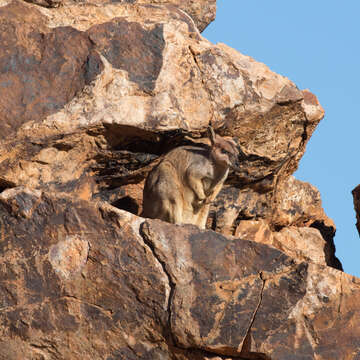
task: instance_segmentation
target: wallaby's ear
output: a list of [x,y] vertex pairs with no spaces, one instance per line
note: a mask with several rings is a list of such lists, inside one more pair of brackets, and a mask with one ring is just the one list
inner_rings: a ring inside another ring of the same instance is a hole
[[215,143],[215,133],[211,125],[209,125],[208,129],[209,133],[209,137],[212,145],[213,147]]

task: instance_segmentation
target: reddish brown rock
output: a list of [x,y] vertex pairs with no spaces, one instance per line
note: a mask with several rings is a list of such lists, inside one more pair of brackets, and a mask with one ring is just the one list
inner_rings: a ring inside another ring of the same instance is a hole
[[240,221],[245,220],[270,219],[272,212],[272,192],[268,192],[260,193],[252,188],[246,187],[240,188],[232,186],[225,186],[218,196],[212,207],[210,214],[208,223],[210,228],[225,235],[235,235],[237,226],[238,226]]
[[163,26],[159,24],[150,30],[144,29],[139,23],[126,21],[121,19],[114,19],[113,21],[99,25],[94,26],[88,31],[89,37],[99,51],[114,68],[126,71],[129,75],[129,80],[137,84],[140,90],[145,92],[149,92],[153,91],[162,66],[163,58],[162,54],[164,50],[165,42],[163,35]]
[[319,191],[315,187],[308,183],[300,181],[291,176],[286,181],[280,182],[276,190],[275,199],[274,212],[272,218],[272,222],[274,226],[281,227],[292,225],[295,226],[310,226],[316,221],[324,223],[327,227],[331,227],[335,230],[335,226],[332,220],[327,217],[324,212]]
[[335,248],[333,239],[335,234],[335,226],[332,220],[326,216],[323,209],[319,191],[311,185],[300,181],[291,176],[284,180],[277,182],[274,189],[262,187],[258,185],[242,189],[232,186],[227,186],[221,191],[214,204],[208,220],[208,227],[227,235],[233,235],[271,245],[294,257],[304,260],[310,260],[337,268],[342,270],[342,266],[335,254]]
[[169,2],[177,6],[184,11],[185,11],[193,18],[196,25],[201,32],[215,19],[216,13],[216,0],[202,0],[198,1],[186,0],[180,0],[170,1],[167,0],[163,1],[159,1],[165,3]]
[[180,10],[185,12],[190,15],[200,32],[201,32],[215,19],[216,13],[216,0],[201,0],[197,1],[189,0],[125,0],[125,2],[129,2],[133,4],[139,3],[140,4],[151,4],[156,6],[157,4],[170,5],[174,6],[174,8],[178,7]]
[[234,234],[237,225],[240,220],[249,220],[266,219],[271,226],[278,229],[288,226],[313,226],[317,227],[321,225],[334,235],[335,231],[335,226],[332,220],[328,218],[324,212],[319,191],[315,187],[308,183],[297,180],[292,176],[287,177],[282,177],[272,184],[252,184],[248,187],[230,186],[224,188],[218,197],[214,205],[214,209],[213,220],[216,224],[216,230],[222,232],[230,234]]
[[[246,57],[223,45],[213,45],[202,38],[190,23],[188,16],[169,6],[149,6],[138,4],[107,3],[100,7],[73,5],[50,10],[18,2],[2,7],[4,13],[13,8],[14,12],[34,14],[22,26],[25,32],[7,52],[18,62],[24,61],[16,50],[20,45],[35,56],[35,60],[12,75],[19,78],[18,95],[13,88],[14,101],[4,101],[3,109],[4,119],[0,124],[1,134],[14,133],[21,126],[17,133],[1,145],[4,155],[0,164],[0,176],[2,183],[25,184],[34,187],[54,187],[72,190],[81,187],[81,180],[97,173],[100,177],[89,181],[101,184],[101,192],[106,191],[102,185],[109,182],[109,176],[103,172],[103,161],[107,161],[109,152],[118,154],[124,165],[120,166],[117,183],[142,182],[148,170],[148,159],[153,160],[184,141],[184,135],[203,136],[210,121],[222,132],[237,137],[243,151],[239,161],[240,169],[229,178],[240,187],[257,187],[272,190],[278,177],[284,178],[294,170],[305,149],[306,141],[323,114],[322,108],[309,93],[299,91],[291,81],[270,71],[266,66]],[[32,75],[38,92],[25,92],[24,77]],[[67,36],[66,47],[52,51],[61,37]],[[20,19],[8,17],[15,28],[20,26]],[[44,162],[40,159],[44,151],[53,154]],[[79,159],[72,158],[69,170],[69,152],[80,155]],[[4,27],[4,37],[10,33]],[[24,141],[31,134],[31,142]],[[35,21],[42,25],[35,28]],[[113,167],[107,162],[106,168]]]
[[[264,65],[222,44],[214,45],[202,38],[192,19],[186,12],[191,13],[200,28],[204,27],[214,12],[214,1],[176,2],[184,11],[169,2],[128,1],[79,4],[69,1],[54,10],[18,1],[0,0],[0,107],[0,359],[54,359],[155,359],[194,360],[243,358],[247,359],[332,358],[355,359],[358,354],[357,305],[358,280],[324,266],[341,267],[334,255],[333,238],[335,227],[323,212],[319,194],[316,189],[291,177],[323,112],[315,96],[306,90],[301,91],[289,80],[272,72]],[[236,171],[232,171],[224,188],[213,205],[207,226],[229,237],[188,226],[178,226],[142,219],[128,213],[141,214],[143,179],[168,150],[180,145],[206,142],[205,133],[210,122],[220,134],[233,136],[241,151]]]
[[[315,239],[319,236],[309,236],[307,235],[303,238],[314,239],[314,243],[318,243],[318,255],[322,250],[324,253],[326,264],[342,271],[342,266],[335,254],[334,238],[336,230],[335,224],[331,219],[327,217],[322,207],[321,197],[319,192],[315,187],[308,183],[302,182],[291,176],[287,180],[279,183],[274,196],[273,211],[271,222],[273,228],[277,230],[288,226],[305,227],[310,227],[318,230],[325,241],[324,247]],[[302,247],[307,248],[306,240]],[[309,235],[309,230],[301,230],[306,231]]]
[[[71,67],[80,78],[76,81],[71,71],[53,71],[54,75],[47,79],[45,87],[41,87],[42,72],[48,74],[46,62],[30,64],[24,71],[30,74],[39,74],[38,85],[39,93],[15,96],[15,103],[4,101],[4,114],[9,114],[9,109],[23,115],[10,118],[12,127],[8,129],[7,116],[0,124],[3,134],[11,132],[15,134],[0,144],[2,155],[0,159],[0,187],[5,188],[19,185],[70,193],[81,199],[99,198],[137,214],[141,213],[142,189],[145,176],[162,154],[185,142],[185,134],[197,138],[204,134],[211,119],[220,132],[236,136],[243,152],[239,160],[239,170],[229,176],[229,183],[214,210],[208,226],[227,234],[233,234],[240,220],[272,217],[274,188],[295,168],[313,128],[323,115],[322,108],[310,93],[300,91],[287,79],[271,72],[266,66],[246,57],[223,45],[213,45],[201,38],[186,14],[168,6],[112,3],[101,6],[81,6],[74,4],[50,10],[18,2],[3,7],[4,11],[14,8],[14,13],[29,13],[31,17],[22,19],[25,35],[18,38],[25,49],[33,33],[46,34],[31,43],[35,54],[60,32],[68,31],[73,35],[63,50],[49,52],[49,64],[61,64],[66,58],[63,68]],[[42,100],[47,90],[69,95],[65,98],[45,95],[51,105]],[[8,49],[9,55],[17,59],[16,45]],[[15,15],[9,19],[15,27],[20,25]],[[33,106],[24,106],[28,103],[36,103],[36,111],[32,112]],[[77,67],[83,61],[80,72]],[[35,18],[40,25],[35,27]]]
[[15,1],[10,4],[0,8],[0,21],[2,25],[0,29],[1,48],[0,69],[0,105],[1,127],[0,137],[4,139],[12,132],[16,131],[23,123],[30,121],[39,121],[60,109],[74,97],[85,85],[90,83],[100,71],[101,65],[99,56],[93,51],[93,47],[87,36],[81,32],[69,27],[50,29],[45,26],[46,17],[41,14],[36,8],[25,6],[20,2]]
[[297,227],[293,226],[289,227],[285,227],[278,232],[272,230],[266,221],[262,220],[258,221],[246,220],[241,220],[236,230],[235,236],[243,239],[250,240],[265,244],[270,245],[280,250],[286,254],[301,261],[309,261],[323,265],[333,265],[327,263],[328,259],[332,259],[334,255],[327,246],[326,240],[322,236],[318,229],[307,227]]
[[[246,359],[333,358],[356,359],[360,344],[357,324],[360,319],[356,299],[360,290],[360,283],[357,279],[327,267],[296,261],[272,247],[252,241],[229,239],[212,231],[201,231],[194,226],[176,226],[156,220],[144,220],[106,204],[53,196],[20,188],[16,188],[0,193],[0,246],[1,250],[0,283],[0,329],[1,337],[0,358],[16,359],[53,358],[90,359],[96,358],[157,359],[217,359],[242,358]],[[339,342],[334,349],[334,338]]]
[[[1,308],[0,323],[1,342],[7,346],[0,346],[0,358],[17,359],[65,358],[69,359],[134,358],[156,357],[167,353],[163,335],[167,324],[167,306],[170,289],[166,275],[139,234],[139,221],[135,219],[130,224],[127,214],[110,207],[100,206],[83,201],[74,202],[63,197],[53,198],[41,193],[20,189],[10,189],[0,194],[0,246],[1,250],[0,283],[0,304]],[[25,358],[20,353],[26,354]]]
[[[359,285],[351,285],[354,278],[322,266],[295,262],[276,250],[263,245],[236,239],[230,241],[213,232],[201,232],[190,226],[182,229],[183,233],[171,231],[172,225],[154,221],[145,223],[142,229],[144,235],[153,248],[156,255],[164,265],[173,282],[173,299],[171,309],[171,326],[177,343],[181,346],[193,348],[199,346],[204,349],[224,355],[239,356],[250,358],[288,359],[292,357],[327,359],[333,357],[355,358],[350,348],[358,342],[352,334],[349,339],[341,337],[346,353],[333,348],[326,323],[331,322],[331,332],[342,331],[344,315],[333,316],[339,309],[339,302],[344,300],[352,308],[354,286],[359,292]],[[168,231],[173,233],[171,243],[166,241]],[[340,305],[340,311],[346,311],[344,306]]]
[[[352,348],[360,345],[351,328],[341,340],[342,345],[334,349],[333,341],[327,336],[343,329],[346,309],[343,300],[351,309],[355,305],[353,291],[360,291],[359,283],[352,277],[326,267],[295,262],[276,250],[263,245],[236,239],[229,240],[212,232],[200,232],[193,227],[182,228],[183,232],[173,230],[171,243],[166,242],[167,234],[173,226],[154,221],[145,223],[142,231],[173,281],[173,298],[171,308],[171,325],[176,341],[180,346],[192,348],[199,346],[205,350],[225,355],[264,359],[314,358],[325,359],[341,357],[351,359],[359,355],[358,351]],[[357,321],[355,313],[351,313],[352,321]],[[339,310],[342,315],[335,315]]]
[[[56,192],[65,192],[81,199],[102,199],[136,214],[141,214],[143,182],[148,172],[166,152],[179,145],[189,143],[185,135],[200,140],[211,120],[220,133],[235,136],[242,150],[237,171],[230,174],[228,183],[214,205],[208,223],[209,227],[232,236],[241,221],[265,219],[275,232],[286,226],[316,227],[326,241],[328,250],[319,249],[319,254],[324,251],[327,264],[341,268],[334,255],[333,236],[335,227],[322,211],[318,191],[287,176],[296,168],[311,132],[324,114],[315,96],[305,90],[300,92],[291,81],[270,71],[266,66],[223,45],[212,45],[200,36],[189,17],[174,7],[162,5],[150,6],[142,4],[107,3],[102,6],[69,4],[53,11],[19,2],[15,2],[0,8],[19,35],[3,43],[7,56],[28,65],[11,75],[21,79],[34,74],[37,92],[26,92],[23,84],[17,88],[22,94],[12,91],[14,101],[3,100],[2,134],[14,134],[0,144],[0,189],[21,185]],[[50,50],[60,36],[69,36],[65,47],[55,51]],[[18,47],[38,60],[34,62],[22,60]],[[4,24],[3,33],[4,40],[10,33]],[[65,71],[54,71],[58,64]],[[46,84],[41,86],[45,75]]]

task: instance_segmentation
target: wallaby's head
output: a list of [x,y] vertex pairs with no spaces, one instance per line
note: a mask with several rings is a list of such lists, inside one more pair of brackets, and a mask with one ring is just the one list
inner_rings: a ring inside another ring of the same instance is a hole
[[214,160],[218,163],[222,165],[231,167],[235,160],[239,154],[236,143],[231,139],[226,139],[216,134],[211,126],[209,126],[209,135],[211,143],[211,154]]

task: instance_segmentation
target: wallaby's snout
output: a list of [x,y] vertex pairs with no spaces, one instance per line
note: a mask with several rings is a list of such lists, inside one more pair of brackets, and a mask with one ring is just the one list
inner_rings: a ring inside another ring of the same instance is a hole
[[216,134],[210,125],[208,129],[211,143],[212,151],[212,155],[216,163],[225,163],[228,167],[232,167],[236,161],[239,154],[239,150],[238,150],[236,142],[231,138],[224,138]]

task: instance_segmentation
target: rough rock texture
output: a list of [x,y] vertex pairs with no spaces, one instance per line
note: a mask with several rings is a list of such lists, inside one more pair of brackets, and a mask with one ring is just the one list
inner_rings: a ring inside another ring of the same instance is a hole
[[297,259],[314,262],[319,264],[328,265],[338,269],[342,269],[341,265],[334,255],[334,247],[330,246],[326,239],[318,229],[310,227],[301,227],[291,226],[282,228],[279,232],[272,231],[268,223],[263,220],[256,221],[252,220],[243,220],[239,223],[234,236],[270,245]]
[[[280,228],[288,226],[310,226],[317,222],[321,223],[325,227],[330,228],[334,233],[335,229],[334,223],[325,215],[322,205],[319,191],[314,187],[308,183],[302,182],[291,176],[279,182],[273,191],[259,191],[255,186],[236,189],[232,185],[224,188],[215,205],[216,210],[216,218],[212,220],[216,222],[216,230],[231,234],[236,226],[236,218],[233,214],[241,213],[242,218],[251,219],[265,219],[275,228]],[[236,207],[236,212],[232,211]]]
[[270,359],[355,359],[359,354],[360,339],[357,325],[360,320],[357,301],[360,291],[359,280],[328,267],[294,260],[278,250],[257,242],[238,239],[229,239],[213,231],[202,231],[191,225],[179,227],[156,220],[142,219],[104,203],[73,199],[69,197],[54,197],[40,191],[31,191],[25,188],[6,189],[0,196],[0,241],[1,256],[0,279],[0,330],[1,338],[0,355],[2,359],[207,359],[216,354],[221,358]]
[[[359,354],[360,339],[356,335],[356,325],[350,325],[345,334],[338,337],[347,322],[343,317],[350,316],[355,323],[360,316],[348,313],[347,309],[356,307],[355,295],[360,289],[359,280],[331,268],[303,262],[297,262],[275,249],[255,242],[237,239],[230,240],[213,232],[201,232],[189,226],[181,232],[174,232],[171,243],[165,241],[173,226],[158,222],[147,221],[142,228],[146,241],[150,243],[158,259],[163,263],[172,283],[173,291],[170,320],[175,342],[182,347],[189,348],[199,347],[205,350],[225,355],[264,359],[355,359]],[[340,344],[338,348],[333,346],[334,338]]]
[[144,358],[141,354],[146,353],[149,359],[162,351],[164,325],[167,321],[166,313],[170,288],[166,275],[139,234],[139,221],[135,220],[129,224],[127,213],[118,215],[116,211],[84,201],[73,202],[65,198],[52,198],[39,192],[31,192],[18,188],[4,191],[0,199],[1,219],[7,219],[1,225],[1,292],[0,301],[2,310],[0,330],[1,334],[0,359],[23,359],[20,354],[27,354],[25,359],[119,359]]
[[[96,174],[97,186],[90,192],[105,196],[108,190],[123,184],[136,183],[140,184],[148,170],[147,166],[163,153],[184,142],[184,135],[201,136],[211,120],[220,133],[236,136],[242,151],[240,171],[229,178],[237,189],[247,189],[258,194],[269,194],[295,170],[313,130],[324,114],[315,96],[306,91],[299,91],[291,81],[270,71],[266,66],[238,53],[224,45],[213,45],[202,38],[189,17],[166,6],[108,4],[101,7],[74,5],[51,10],[18,2],[14,2],[1,8],[8,27],[21,27],[21,35],[15,36],[4,27],[2,34],[7,49],[2,71],[4,78],[1,82],[4,95],[0,115],[5,119],[0,123],[5,155],[0,166],[0,177],[3,182],[72,192],[82,186],[84,178]],[[54,67],[49,70],[46,66],[47,39],[55,39],[58,33],[70,39],[65,47],[52,55]],[[25,91],[29,78],[33,84],[47,83],[43,90],[38,84],[38,91]],[[22,12],[29,17],[28,31],[23,19]],[[6,101],[8,92],[19,96]],[[31,50],[24,51],[25,44],[32,45]],[[54,98],[55,91],[65,95]],[[12,58],[16,66],[8,68]],[[32,141],[24,141],[31,133]],[[92,180],[85,179],[86,187]],[[38,62],[33,59],[38,52]],[[142,201],[136,201],[139,208]]]
[[[82,3],[102,6],[102,5],[111,3],[128,4],[136,5],[139,4],[157,5],[155,4],[171,5],[175,7],[179,8],[181,12],[184,11],[191,16],[199,30],[199,31],[203,31],[207,26],[210,23],[215,19],[216,11],[216,0],[196,0],[198,1],[190,0],[113,0],[109,1],[99,0],[83,0]],[[77,4],[80,0],[26,0],[24,1],[49,8],[63,6],[72,6]]]
[[[288,79],[274,73],[264,65],[222,44],[215,45],[202,38],[199,32],[214,15],[215,1],[190,1],[170,3],[166,1],[68,2],[54,9],[21,1],[0,0],[0,309],[0,359],[176,359],[355,359],[359,357],[358,310],[359,280],[341,273],[333,242],[335,226],[322,209],[320,195],[315,188],[292,177],[311,135],[324,113],[315,96],[306,90],[300,90]],[[230,174],[225,186],[212,207],[206,232],[191,226],[178,226],[141,218],[143,185],[147,174],[170,149],[183,144],[204,143],[209,122],[221,134],[233,137],[239,148],[238,169]]]
[[264,192],[256,188],[257,185],[243,188],[237,188],[233,186],[225,186],[214,203],[213,210],[208,219],[209,227],[226,235],[234,235],[246,239],[269,244],[292,256],[328,265],[342,270],[342,265],[336,257],[333,239],[335,232],[335,226],[332,220],[326,216],[322,207],[320,195],[317,189],[308,183],[302,182],[291,176],[279,182],[273,190]]

